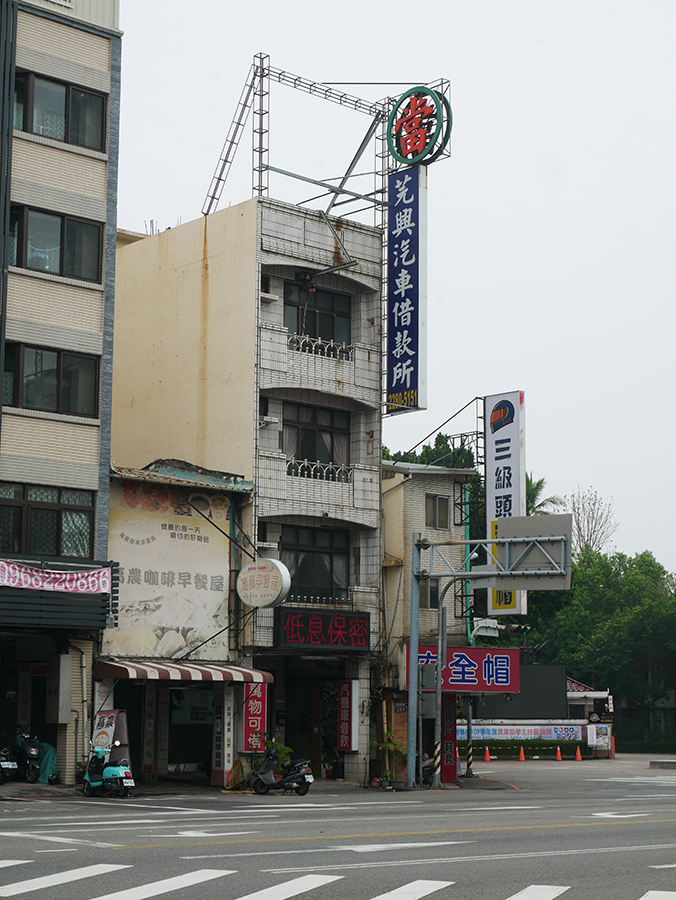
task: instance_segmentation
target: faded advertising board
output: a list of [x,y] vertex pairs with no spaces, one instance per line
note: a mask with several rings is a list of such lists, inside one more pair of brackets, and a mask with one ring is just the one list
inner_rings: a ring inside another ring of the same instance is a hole
[[[211,519],[227,529],[229,518],[229,498],[222,493],[194,492],[136,482],[112,483],[110,496],[109,557],[120,562],[120,591],[118,628],[105,630],[104,654],[131,657],[179,657],[227,625],[230,548],[228,539],[190,507],[188,499]],[[192,659],[228,659],[227,631],[192,652]]]

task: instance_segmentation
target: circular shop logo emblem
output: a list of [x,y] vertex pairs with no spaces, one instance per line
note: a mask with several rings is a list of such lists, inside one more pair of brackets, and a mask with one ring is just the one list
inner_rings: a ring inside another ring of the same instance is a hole
[[426,165],[436,160],[449,142],[452,123],[452,113],[447,99],[441,94],[429,88],[419,86],[411,89],[400,97],[396,102],[389,117],[387,131],[387,140],[390,153],[397,161],[409,165],[415,165],[422,162]]

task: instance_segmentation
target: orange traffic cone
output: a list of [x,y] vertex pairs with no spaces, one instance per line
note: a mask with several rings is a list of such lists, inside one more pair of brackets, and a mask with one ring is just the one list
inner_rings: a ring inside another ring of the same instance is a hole
[[582,759],[579,744],[576,749],[575,761],[582,761]]
[[519,761],[525,761],[525,756],[524,751],[522,746],[520,747],[519,756]]
[[555,758],[557,762],[562,760],[560,749],[561,748],[557,745],[556,756]]
[[490,762],[490,756],[488,747],[486,745],[484,756],[484,761],[486,762]]

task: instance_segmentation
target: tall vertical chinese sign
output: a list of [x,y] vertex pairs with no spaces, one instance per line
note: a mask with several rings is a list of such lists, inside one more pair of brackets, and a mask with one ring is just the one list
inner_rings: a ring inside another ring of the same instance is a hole
[[387,370],[387,412],[397,413],[426,408],[427,401],[426,318],[426,196],[427,170],[420,165],[391,174],[388,178],[388,324]]
[[267,684],[257,683],[245,686],[245,695],[243,723],[244,736],[243,743],[244,752],[260,752],[265,750],[265,737],[267,718]]
[[[525,416],[523,391],[486,396],[484,403],[485,433],[487,539],[497,539],[498,521],[502,518],[526,515],[524,434]],[[494,588],[488,591],[488,615],[526,614],[527,610],[527,591],[507,591]]]
[[349,751],[356,751],[358,747],[358,696],[359,684],[358,680],[338,681],[338,750],[342,752]]

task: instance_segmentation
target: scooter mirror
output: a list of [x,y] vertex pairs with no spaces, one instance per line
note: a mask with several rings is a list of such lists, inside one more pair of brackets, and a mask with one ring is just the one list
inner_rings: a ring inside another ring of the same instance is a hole
[[121,741],[117,740],[115,742],[114,740],[113,746],[117,747],[120,746],[120,742]]

